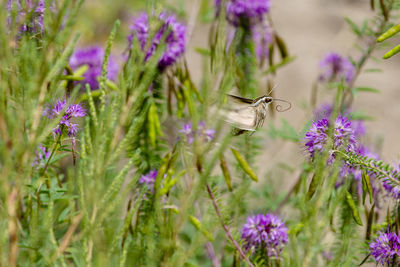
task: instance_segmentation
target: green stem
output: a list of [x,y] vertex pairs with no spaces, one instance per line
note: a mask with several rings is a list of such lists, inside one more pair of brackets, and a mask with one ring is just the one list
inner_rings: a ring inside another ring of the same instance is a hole
[[368,164],[360,160],[356,160],[356,161],[351,157],[345,153],[341,151],[337,150],[332,150],[332,152],[337,153],[338,153],[344,157],[345,157],[345,159],[356,165],[362,166],[382,175],[382,176],[386,177],[392,182],[398,186],[400,186],[400,181],[394,177],[389,173],[374,166]]

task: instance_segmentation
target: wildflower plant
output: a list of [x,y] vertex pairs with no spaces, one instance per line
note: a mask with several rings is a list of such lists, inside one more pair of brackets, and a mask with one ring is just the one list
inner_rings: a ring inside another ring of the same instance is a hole
[[[308,117],[299,130],[283,119],[282,128],[273,126],[276,108],[273,103],[267,112],[270,125],[235,137],[219,113],[226,105],[226,94],[235,94],[252,99],[265,94],[279,94],[281,88],[272,89],[281,69],[295,60],[285,36],[274,23],[274,0],[256,0],[194,1],[192,9],[183,1],[172,1],[175,5],[162,1],[139,1],[142,9],[129,9],[132,19],[123,12],[119,1],[105,7],[108,19],[94,22],[99,26],[88,35],[81,21],[92,20],[95,13],[84,1],[11,1],[3,2],[0,17],[4,22],[0,28],[0,199],[1,203],[0,266],[269,266],[354,266],[369,262],[389,266],[398,265],[400,173],[398,167],[381,161],[375,145],[367,142],[369,133],[364,123],[368,116],[361,116],[354,104],[359,93],[374,92],[373,88],[356,85],[366,63],[377,49],[376,38],[391,26],[400,5],[396,0],[370,1],[374,15],[361,26],[347,19],[350,28],[358,38],[361,55],[350,53],[346,56],[332,52],[322,61],[310,103],[304,105]],[[282,163],[269,147],[269,140],[295,143],[296,151],[306,151],[296,163],[287,158]],[[208,32],[208,47],[193,49],[189,46],[200,22]],[[194,52],[201,54],[203,67],[200,73],[187,61]],[[333,99],[321,109],[315,109],[327,88]],[[97,36],[99,29],[108,29],[108,36]],[[288,180],[293,183],[288,191],[281,185]],[[267,162],[262,153],[268,153],[273,160]],[[259,163],[270,169],[264,174]]]

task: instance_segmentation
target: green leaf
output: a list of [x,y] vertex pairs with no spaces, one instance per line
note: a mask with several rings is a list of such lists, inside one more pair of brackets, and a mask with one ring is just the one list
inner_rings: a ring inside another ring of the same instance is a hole
[[380,90],[375,88],[365,87],[357,87],[352,89],[354,95],[355,95],[359,92],[365,92],[376,93],[380,93]]
[[310,183],[309,188],[307,194],[307,198],[308,200],[312,198],[312,197],[315,193],[318,186],[319,182],[320,179],[314,174]]
[[223,155],[224,154],[221,154],[220,159],[220,167],[223,173],[224,178],[229,191],[231,191],[232,193],[233,189],[231,183],[231,176],[225,159]]
[[276,64],[269,67],[263,74],[267,74],[275,72],[278,69],[284,66],[285,66],[291,62],[295,60],[296,57],[294,56],[289,56],[285,58],[280,62]]
[[364,171],[362,171],[362,175],[363,193],[363,203],[365,198],[364,194],[367,192],[364,192],[364,190],[368,192],[369,194],[369,199],[371,204],[373,200],[373,192],[372,187],[370,182],[370,178],[368,174]]
[[291,235],[297,236],[301,231],[304,227],[304,224],[302,223],[298,223],[296,224],[291,226],[289,229],[288,233]]
[[346,202],[350,208],[351,209],[353,218],[357,224],[361,226],[363,225],[360,217],[358,209],[350,193],[346,191]]
[[387,59],[391,57],[400,52],[400,45],[398,45],[392,49],[383,56],[383,59]]
[[280,52],[281,58],[284,59],[288,57],[288,53],[287,48],[285,43],[281,37],[279,35],[275,34],[275,37],[276,43]]
[[368,73],[369,72],[383,72],[383,70],[378,68],[367,68],[369,69],[366,69],[363,71]]
[[105,82],[108,88],[109,88],[114,91],[119,91],[118,86],[112,81],[107,79]]
[[354,112],[350,113],[350,116],[352,120],[371,120],[369,121],[375,120],[375,117],[367,115],[366,116],[363,112],[359,111],[360,112]]
[[[163,187],[160,191],[160,195],[163,195],[168,193],[171,189],[179,180],[182,176],[183,175],[185,174],[186,170],[184,170],[182,171],[172,179],[168,179],[170,178],[170,175],[168,175],[165,182]],[[170,172],[169,170],[168,173]]]
[[207,56],[211,56],[211,51],[208,49],[197,47],[196,46],[195,51],[202,55]]
[[377,42],[381,42],[391,37],[396,34],[400,31],[400,24],[397,24],[390,28],[385,32],[378,37]]
[[375,203],[374,203],[368,213],[367,220],[366,239],[367,241],[370,240],[372,227],[373,225],[373,221],[374,213]]
[[153,148],[155,148],[156,144],[156,135],[155,118],[153,112],[155,105],[153,104],[152,103],[148,111],[148,134],[150,142]]
[[198,230],[211,242],[215,241],[214,240],[214,238],[211,233],[210,233],[202,227],[201,223],[198,219],[193,216],[189,216],[189,220],[194,227]]
[[362,34],[360,29],[359,28],[350,18],[346,17],[345,18],[346,22],[348,23],[351,29],[357,36],[361,36]]
[[279,137],[285,140],[289,140],[292,141],[297,142],[300,140],[300,136],[297,132],[290,124],[287,120],[283,119],[281,119],[282,124],[282,128],[280,129],[275,128],[271,122],[270,126],[269,135],[272,137],[270,138],[275,138]]
[[80,81],[84,80],[84,77],[80,76],[69,75],[65,75],[60,77],[62,80],[73,81]]
[[243,171],[250,176],[251,179],[256,182],[258,181],[257,175],[255,173],[251,168],[242,155],[238,151],[233,148],[231,148],[231,150],[233,154]]

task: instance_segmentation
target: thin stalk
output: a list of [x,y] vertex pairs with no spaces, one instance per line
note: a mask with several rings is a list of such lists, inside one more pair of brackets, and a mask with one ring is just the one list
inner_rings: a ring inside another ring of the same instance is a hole
[[[49,157],[46,162],[42,172],[43,175],[47,170],[49,163],[57,148],[62,136],[62,133],[64,129],[64,125],[61,125],[61,130],[60,128],[61,133],[58,137],[55,144]],[[50,188],[50,186],[48,183],[48,188]]]
[[235,247],[236,249],[239,253],[242,259],[246,261],[247,262],[249,266],[254,267],[254,266],[250,260],[248,258],[243,251],[240,246],[233,237],[230,232],[230,230],[224,222],[222,217],[218,206],[214,196],[208,184],[206,184],[206,188],[213,205],[214,208],[221,224],[227,236]]

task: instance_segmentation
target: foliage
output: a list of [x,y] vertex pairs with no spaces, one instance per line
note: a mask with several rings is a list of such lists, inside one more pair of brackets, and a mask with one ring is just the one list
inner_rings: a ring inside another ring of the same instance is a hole
[[[397,168],[383,162],[366,149],[355,126],[371,117],[351,108],[359,94],[381,92],[374,88],[355,85],[367,61],[378,47],[376,41],[382,41],[399,32],[398,25],[388,30],[400,6],[400,2],[393,0],[370,1],[374,16],[358,25],[346,17],[350,29],[357,36],[362,50],[359,58],[334,56],[322,67],[339,66],[322,74],[312,89],[312,100],[304,106],[309,115],[315,110],[318,92],[334,92],[329,112],[324,114],[323,131],[314,131],[316,149],[310,157],[305,155],[298,164],[285,159],[265,175],[256,167],[267,140],[290,141],[305,150],[305,137],[318,122],[316,115],[298,129],[282,118],[279,128],[273,119],[282,110],[275,97],[274,82],[280,71],[297,59],[273,22],[274,10],[267,0],[243,2],[249,14],[256,13],[256,19],[245,17],[232,1],[193,1],[189,14],[185,1],[139,1],[140,8],[147,13],[146,23],[136,21],[132,28],[124,18],[103,22],[109,34],[104,43],[104,56],[96,61],[98,89],[85,82],[92,66],[88,63],[72,70],[70,59],[86,36],[79,32],[96,22],[77,23],[91,18],[82,11],[83,0],[47,1],[2,2],[0,13],[0,86],[0,223],[3,227],[0,233],[0,266],[319,266],[351,266],[373,260],[371,256],[380,255],[368,247],[377,232],[399,232],[399,198],[400,173]],[[270,120],[266,131],[261,128],[238,135],[224,120],[221,111],[226,109],[227,93],[253,99],[268,94],[273,100],[266,110]],[[203,69],[198,83],[183,54],[185,39],[193,33],[196,22],[209,25],[209,47],[196,49],[203,59]],[[118,79],[109,80],[110,61],[113,57],[120,58]],[[297,179],[288,193],[282,187],[283,176],[297,174]],[[378,218],[379,210],[383,210],[382,200],[389,197],[396,199],[388,205],[386,218]],[[382,264],[396,264],[400,260],[390,254]],[[342,132],[354,130],[354,141]],[[344,117],[345,126],[335,122]],[[131,9],[136,19],[140,11]],[[111,7],[109,13],[119,13]],[[262,9],[251,9],[262,4]]]

